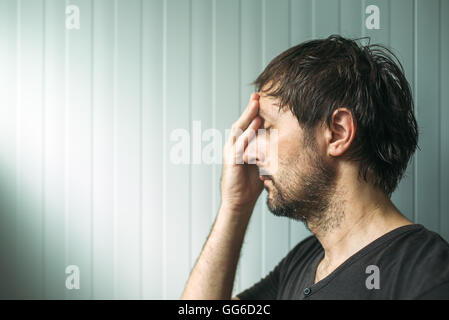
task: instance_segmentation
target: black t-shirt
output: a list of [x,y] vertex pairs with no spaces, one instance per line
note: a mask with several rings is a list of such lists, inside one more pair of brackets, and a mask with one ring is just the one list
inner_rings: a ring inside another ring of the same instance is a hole
[[353,255],[322,280],[314,284],[315,271],[324,254],[324,250],[315,236],[308,237],[294,247],[267,276],[251,287],[236,295],[241,299],[382,299],[449,299],[449,244],[438,234],[428,230],[420,224],[413,224],[397,228],[376,239]]

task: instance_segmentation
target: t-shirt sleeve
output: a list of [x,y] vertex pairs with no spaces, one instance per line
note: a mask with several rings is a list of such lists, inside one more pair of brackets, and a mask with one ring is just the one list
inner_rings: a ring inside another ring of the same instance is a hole
[[282,260],[271,272],[258,282],[249,288],[238,294],[237,293],[237,297],[242,300],[274,300],[276,299],[280,284],[280,277],[281,267],[284,260]]

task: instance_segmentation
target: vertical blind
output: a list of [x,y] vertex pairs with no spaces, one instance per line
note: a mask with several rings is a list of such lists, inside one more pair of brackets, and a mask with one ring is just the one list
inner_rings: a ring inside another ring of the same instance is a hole
[[[213,128],[224,134],[245,107],[253,88],[250,84],[272,59],[286,49],[306,40],[337,34],[354,38],[369,36],[371,43],[380,43],[391,47],[403,64],[414,94],[416,114],[420,131],[419,149],[411,161],[404,178],[391,199],[406,216],[449,239],[449,77],[449,0],[82,0],[0,0],[0,298],[108,299],[178,299],[209,232],[220,203],[219,181],[222,167],[218,164],[177,164],[170,160],[174,131],[182,128],[189,133],[192,146],[194,124],[200,125],[200,133]],[[303,224],[274,216],[267,210],[265,190],[257,202],[245,239],[235,281],[234,294],[243,290],[267,274],[293,246],[310,234]],[[65,285],[68,265],[77,265],[80,271],[80,289],[68,290]],[[379,7],[380,29],[367,29],[365,23],[369,4]],[[72,4],[79,9],[79,29],[68,29],[66,8]],[[200,141],[200,149],[209,141]]]

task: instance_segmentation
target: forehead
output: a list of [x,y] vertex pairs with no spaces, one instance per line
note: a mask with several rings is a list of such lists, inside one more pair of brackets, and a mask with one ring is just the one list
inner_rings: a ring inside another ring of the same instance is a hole
[[269,120],[274,120],[280,117],[282,113],[286,112],[284,111],[286,110],[279,110],[279,100],[276,98],[266,95],[266,93],[262,92],[258,92],[259,96],[260,96],[259,101],[259,115],[263,118]]

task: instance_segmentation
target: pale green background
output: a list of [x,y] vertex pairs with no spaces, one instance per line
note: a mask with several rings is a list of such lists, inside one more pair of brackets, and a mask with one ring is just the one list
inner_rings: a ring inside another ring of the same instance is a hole
[[[410,218],[449,239],[449,63],[449,0],[443,0],[275,0],[93,0],[0,0],[0,298],[110,299],[114,298],[179,299],[190,270],[201,249],[218,208],[220,166],[204,165],[180,166],[169,163],[170,133],[177,128],[190,129],[193,120],[201,120],[202,129],[217,128],[222,132],[231,125],[244,107],[253,88],[249,84],[272,58],[291,46],[303,41],[336,33],[352,37],[370,35],[374,41],[392,46],[404,64],[415,98],[421,149],[410,163],[406,176],[393,196],[395,204]],[[265,207],[265,191],[257,204],[245,241],[233,293],[245,289],[263,276],[299,241],[310,234],[301,224],[272,216]],[[77,4],[81,11],[81,30],[65,30],[65,5]],[[81,271],[81,290],[65,289],[65,266],[77,264]],[[380,7],[380,30],[365,30],[365,10],[370,3]]]

